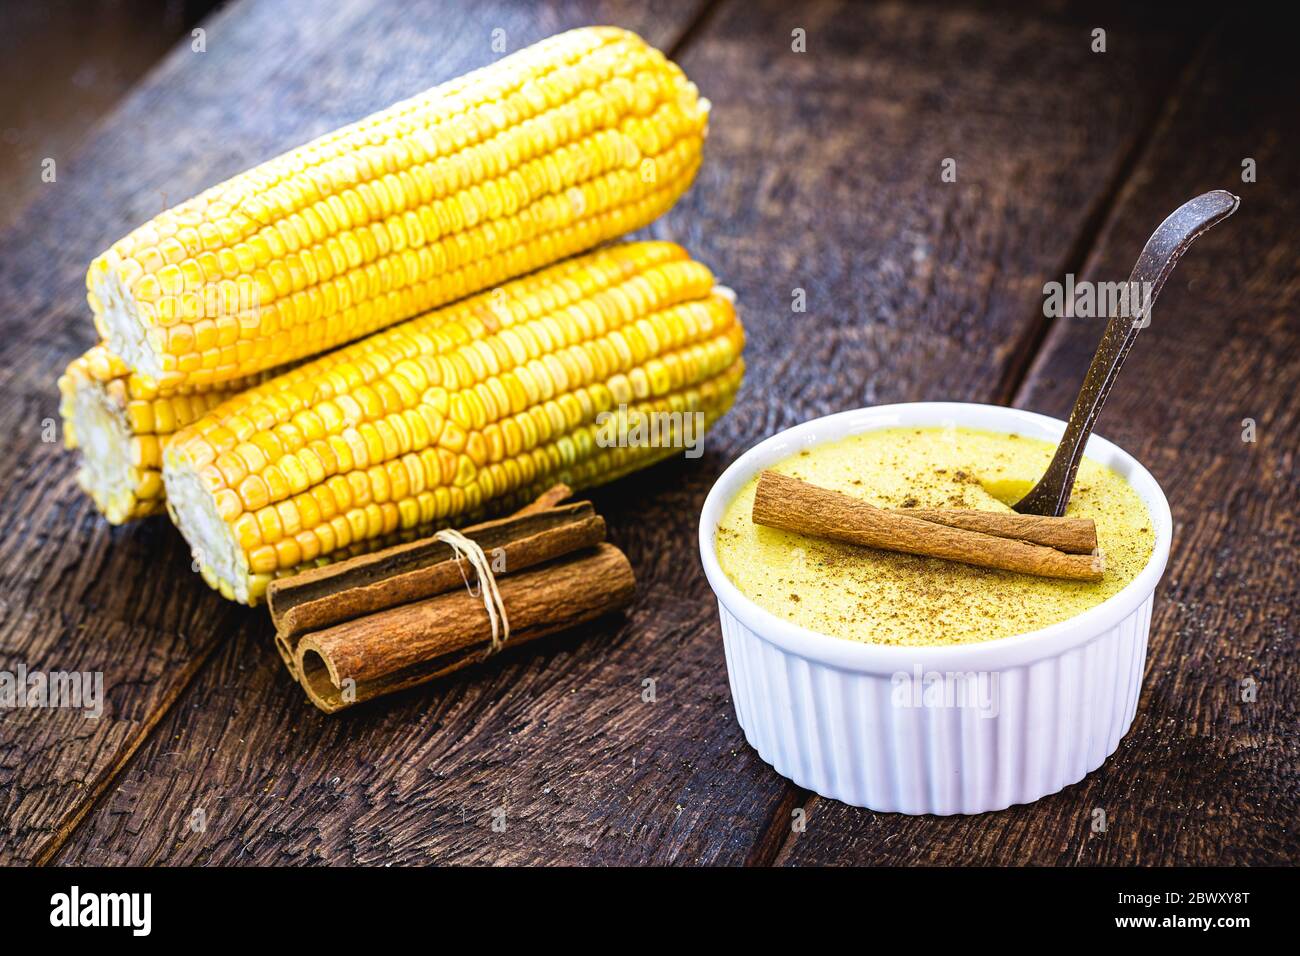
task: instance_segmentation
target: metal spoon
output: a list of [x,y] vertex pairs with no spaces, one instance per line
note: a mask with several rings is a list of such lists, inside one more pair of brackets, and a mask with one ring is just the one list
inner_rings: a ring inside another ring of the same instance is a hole
[[1145,245],[1129,278],[1129,303],[1133,301],[1133,291],[1138,291],[1138,301],[1133,316],[1118,314],[1111,317],[1087,373],[1057,450],[1042,479],[1013,507],[1018,513],[1061,517],[1065,512],[1084,449],[1097,418],[1140,329],[1148,324],[1152,305],[1181,256],[1198,236],[1236,211],[1240,199],[1225,190],[1213,190],[1184,203],[1160,224]]

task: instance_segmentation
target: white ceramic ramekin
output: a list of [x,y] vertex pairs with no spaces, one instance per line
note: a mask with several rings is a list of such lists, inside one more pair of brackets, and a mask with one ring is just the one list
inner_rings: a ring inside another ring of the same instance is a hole
[[810,421],[775,435],[745,453],[721,475],[705,501],[699,530],[703,567],[718,600],[730,686],[737,717],[749,743],[782,775],[821,795],[874,810],[912,814],[978,813],[1030,802],[1081,780],[1113,753],[1134,718],[1140,688],[1154,593],[1168,560],[1172,525],[1167,499],[1151,475],[1132,456],[1098,436],[1091,437],[1086,456],[1115,469],[1131,483],[1150,511],[1156,537],[1153,556],[1133,581],[1112,598],[1072,619],[1029,633],[973,644],[909,648],[847,641],[799,627],[764,610],[739,592],[719,566],[714,549],[715,532],[727,504],[752,475],[804,448],[865,431],[897,426],[951,426],[987,429],[1054,441],[1063,433],[1063,421],[1011,408],[959,403],[913,403],[858,409]]

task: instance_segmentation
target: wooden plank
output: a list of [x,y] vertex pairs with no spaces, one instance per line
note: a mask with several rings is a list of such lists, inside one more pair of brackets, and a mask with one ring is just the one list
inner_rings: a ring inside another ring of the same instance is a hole
[[[780,860],[785,863],[1238,865],[1295,864],[1300,858],[1300,746],[1295,733],[1297,714],[1296,648],[1300,539],[1296,513],[1296,457],[1300,449],[1300,331],[1294,224],[1300,214],[1294,158],[1300,148],[1300,130],[1282,120],[1300,93],[1290,51],[1243,13],[1220,25],[1140,162],[1081,277],[1095,281],[1122,281],[1154,226],[1184,199],[1213,188],[1228,188],[1243,199],[1238,214],[1200,240],[1181,262],[1154,309],[1152,327],[1142,332],[1099,422],[1099,430],[1143,461],[1167,492],[1175,520],[1174,547],[1153,618],[1145,680],[1134,726],[1105,766],[1078,784],[1029,806],[974,818],[907,818],[874,814],[820,799],[810,802],[808,831],[788,841]],[[1099,320],[1057,320],[1015,404],[1064,417],[1101,333]],[[1242,162],[1251,157],[1258,163],[1258,183],[1242,183]],[[1105,809],[1110,827],[1104,834],[1091,832],[1094,808]],[[1257,421],[1257,442],[1243,442],[1243,420]],[[1242,701],[1243,680],[1257,683],[1258,700]]]
[[66,711],[0,712],[0,862],[29,861],[49,853],[148,733],[214,647],[244,632],[258,633],[264,615],[229,607],[184,571],[190,563],[183,542],[162,520],[113,531],[99,521],[73,481],[74,461],[45,439],[48,420],[57,421],[56,376],[66,363],[94,340],[83,294],[86,263],[106,244],[158,210],[275,153],[436,83],[495,60],[492,30],[502,30],[511,50],[563,29],[594,22],[623,22],[660,44],[672,44],[698,10],[696,0],[673,0],[655,6],[572,0],[539,8],[507,2],[478,4],[472,20],[454,3],[289,3],[249,0],[206,22],[206,53],[183,43],[113,114],[79,157],[59,166],[58,180],[0,239],[0,433],[5,436],[0,472],[5,504],[0,510],[0,667],[36,670],[101,670],[110,693],[110,711],[96,722]]
[[88,130],[111,109],[158,59],[214,5],[214,0],[171,2],[164,0],[46,0],[42,3],[6,4],[0,12],[0,116],[4,116],[0,153],[0,227],[6,226],[28,201],[50,184],[42,179],[44,159],[54,159],[56,172],[84,141]]
[[[702,181],[654,231],[684,241],[736,289],[750,335],[750,377],[739,406],[708,439],[702,460],[673,462],[599,492],[594,499],[639,574],[641,596],[626,622],[605,624],[430,687],[330,720],[312,712],[275,663],[264,633],[246,631],[217,655],[121,778],[136,798],[127,812],[99,806],[58,857],[65,862],[607,863],[762,862],[774,855],[799,793],[760,761],[734,723],[712,598],[698,568],[694,539],[697,513],[711,481],[732,457],[774,428],[823,412],[874,400],[988,396],[1007,358],[999,343],[1015,338],[1036,305],[1041,277],[1063,264],[1093,196],[1104,189],[1159,97],[1156,65],[1176,59],[1170,32],[1149,29],[1109,60],[1092,60],[1081,21],[885,5],[813,4],[794,21],[781,4],[729,3],[687,44],[682,63],[716,107]],[[1082,95],[1042,94],[1062,69],[1078,73]],[[959,156],[958,184],[940,182],[940,161]],[[809,54],[790,52],[790,30],[808,28]],[[790,312],[794,286],[810,294],[807,314]],[[185,828],[195,808],[206,809],[204,833]],[[645,680],[655,680],[655,703],[641,700]],[[1056,144],[1047,164],[1035,163],[1044,142]],[[503,808],[505,831],[492,830],[493,811]]]

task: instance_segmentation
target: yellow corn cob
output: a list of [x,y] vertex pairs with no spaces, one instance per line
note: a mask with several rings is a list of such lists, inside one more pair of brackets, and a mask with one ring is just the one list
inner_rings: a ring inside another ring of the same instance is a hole
[[612,444],[615,435],[602,412],[701,412],[706,425],[728,409],[742,375],[743,332],[729,297],[707,269],[670,242],[613,245],[389,329],[242,393],[173,436],[163,454],[168,507],[207,581],[231,599],[253,604],[277,574],[381,546],[395,535],[426,532],[558,479],[579,488],[603,481],[682,449]]
[[[72,361],[58,381],[65,448],[82,452],[78,481],[110,523],[117,524],[158,514],[166,508],[161,471],[161,450],[173,432],[198,420],[205,412],[271,378],[269,371],[209,388],[187,387],[160,390],[152,382],[132,373],[122,360],[101,343]],[[316,360],[310,369],[317,373],[340,360],[337,352]],[[540,283],[536,275],[520,280],[519,289],[532,290]],[[302,369],[289,382],[307,373]]]
[[[161,390],[129,371],[123,361],[100,344],[72,361],[58,381],[65,447],[82,452],[78,481],[110,523],[119,524],[160,513],[166,508],[161,471],[161,449],[174,431],[199,419],[204,413],[269,377],[269,372],[211,389]],[[317,360],[312,370],[318,372],[340,360],[333,355]],[[519,288],[531,289],[539,282],[535,277],[525,277]]]
[[164,499],[161,471],[161,447],[175,430],[190,424],[252,382],[240,380],[216,390],[160,392],[155,386],[132,374],[123,362],[101,344],[73,360],[58,381],[65,447],[81,451],[78,481],[110,523],[117,524],[162,512]]
[[663,213],[689,185],[700,163],[708,106],[677,66],[632,33],[613,28],[587,28],[564,33],[300,147],[215,187],[145,223],[94,260],[87,274],[88,299],[104,341],[135,371],[165,387],[211,385],[315,354],[637,229]]

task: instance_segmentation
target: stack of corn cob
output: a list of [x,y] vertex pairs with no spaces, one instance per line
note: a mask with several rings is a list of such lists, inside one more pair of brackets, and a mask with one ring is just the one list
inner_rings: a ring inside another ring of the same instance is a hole
[[431,530],[559,480],[577,487],[606,481],[674,452],[672,447],[608,447],[595,436],[598,414],[701,413],[709,423],[727,410],[741,381],[743,335],[730,300],[706,269],[670,242],[627,243],[564,259],[651,222],[683,193],[699,169],[708,105],[675,65],[634,35],[608,27],[567,32],[298,148],[207,191],[138,228],[94,260],[87,275],[88,299],[103,343],[72,362],[60,383],[67,444],[82,451],[81,483],[114,524],[167,509],[190,544],[203,577],[229,599],[256,603],[272,578]]

